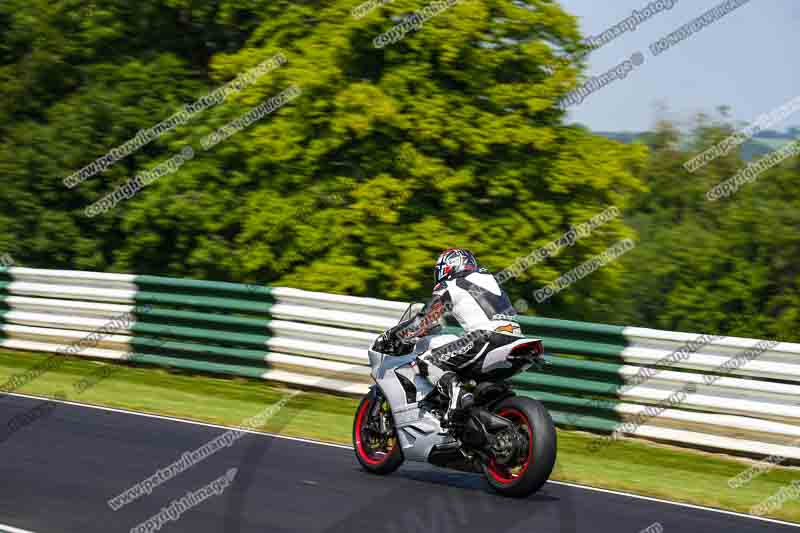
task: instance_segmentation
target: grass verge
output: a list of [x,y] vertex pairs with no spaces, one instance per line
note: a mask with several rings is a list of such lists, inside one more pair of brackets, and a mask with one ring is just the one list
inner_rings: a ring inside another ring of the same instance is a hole
[[[777,467],[737,489],[728,488],[728,479],[743,471],[752,463],[723,456],[657,445],[641,441],[620,440],[597,454],[587,453],[587,445],[593,437],[585,433],[559,430],[558,464],[554,475],[555,479],[747,513],[752,507],[800,477],[798,468]],[[150,367],[130,366],[75,358],[59,361],[59,365],[19,388],[16,392],[49,397],[60,393],[72,401],[179,417],[231,426],[236,426],[286,397],[292,389],[253,380],[191,374]],[[344,444],[350,444],[352,419],[357,403],[355,399],[314,392],[304,392],[295,396],[262,427],[263,431]],[[50,356],[43,354],[0,351],[0,385]],[[792,499],[766,516],[800,523],[800,502]]]

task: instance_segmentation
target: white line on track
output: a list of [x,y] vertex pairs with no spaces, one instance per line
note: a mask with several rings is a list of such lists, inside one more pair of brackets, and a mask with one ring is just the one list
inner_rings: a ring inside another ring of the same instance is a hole
[[34,533],[27,530],[25,530],[6,525],[0,524],[0,533]]
[[[145,417],[200,426],[229,430],[233,429],[246,433],[265,436],[287,440],[343,449],[352,450],[351,446],[332,443],[251,430],[167,416],[69,401],[37,396],[15,393],[6,393],[7,395],[32,399],[43,400],[80,407]],[[571,487],[590,491],[618,495],[643,500],[733,516],[754,520],[800,528],[800,524],[714,508],[667,500],[607,489],[572,483],[551,480],[546,483]],[[9,529],[9,533],[33,533],[0,524],[0,533],[4,527]]]

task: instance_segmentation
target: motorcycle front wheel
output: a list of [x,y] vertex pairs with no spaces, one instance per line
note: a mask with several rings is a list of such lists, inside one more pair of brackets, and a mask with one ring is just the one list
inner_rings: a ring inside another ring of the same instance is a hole
[[511,397],[501,402],[494,410],[495,414],[511,421],[519,435],[519,442],[523,444],[513,460],[508,464],[499,464],[493,459],[483,467],[487,480],[494,490],[503,495],[513,497],[525,497],[537,491],[548,479],[555,464],[557,444],[555,426],[546,408],[538,401],[524,397]]
[[380,417],[384,416],[391,420],[391,414],[388,410],[388,404],[380,392],[370,391],[362,400],[358,407],[354,420],[353,431],[353,441],[354,449],[357,459],[363,468],[372,474],[385,475],[396,470],[403,463],[403,455],[394,429],[389,437],[380,431]]

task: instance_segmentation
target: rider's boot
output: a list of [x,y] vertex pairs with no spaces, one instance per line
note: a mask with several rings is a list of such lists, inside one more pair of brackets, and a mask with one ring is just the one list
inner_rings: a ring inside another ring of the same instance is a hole
[[453,425],[458,425],[464,423],[467,417],[468,409],[472,403],[472,394],[463,394],[462,386],[462,382],[454,372],[446,372],[440,379],[438,384],[443,394],[448,397],[449,401],[448,408],[443,417],[443,426],[446,427]]

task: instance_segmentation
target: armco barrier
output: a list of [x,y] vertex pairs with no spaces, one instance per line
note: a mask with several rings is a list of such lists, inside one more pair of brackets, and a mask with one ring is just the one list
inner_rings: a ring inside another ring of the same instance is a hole
[[[406,308],[406,303],[281,288],[148,276],[34,269],[13,267],[0,272],[0,348],[55,353],[108,325],[113,319],[126,316],[92,342],[84,343],[76,355],[265,379],[290,385],[361,396],[368,388],[367,348],[378,333],[395,324]],[[703,448],[747,454],[779,455],[800,460],[800,450],[790,444],[800,437],[800,344],[780,343],[738,365],[723,366],[759,343],[756,339],[720,338],[675,357],[670,355],[696,341],[700,335],[524,316],[519,318],[525,334],[543,339],[550,366],[544,372],[528,372],[513,380],[518,393],[543,400],[559,425],[605,433],[612,432]],[[629,384],[646,366],[658,371],[646,379]],[[681,402],[664,403],[679,390]]]

